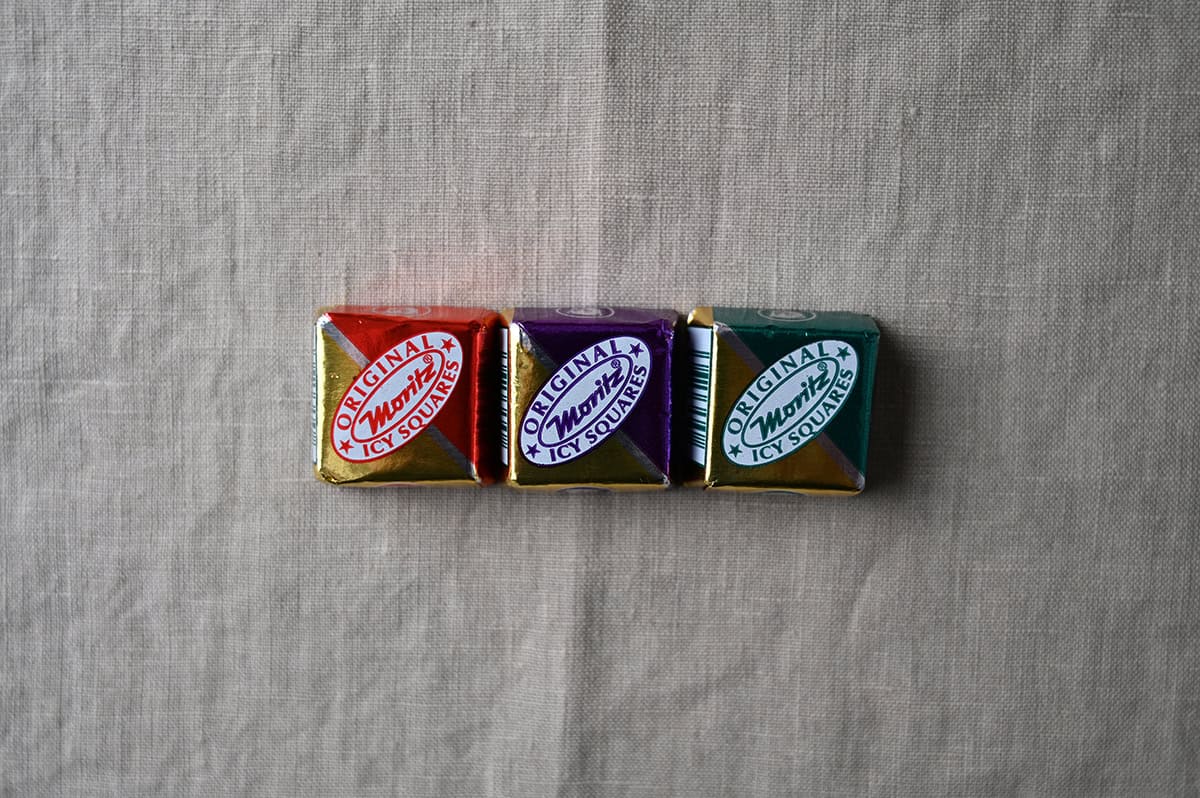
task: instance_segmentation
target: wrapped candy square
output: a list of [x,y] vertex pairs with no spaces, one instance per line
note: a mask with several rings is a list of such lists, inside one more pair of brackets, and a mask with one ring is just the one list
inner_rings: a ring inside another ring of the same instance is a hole
[[518,487],[558,489],[591,487],[626,490],[663,488],[670,484],[673,347],[680,314],[670,311],[599,307],[573,308],[520,308],[504,311],[508,325],[503,335],[505,397],[502,447],[508,468],[508,484]]
[[702,470],[705,487],[750,490],[776,490],[824,494],[856,494],[864,488],[871,406],[879,331],[871,317],[848,313],[697,307],[688,318],[688,331],[694,378],[690,409],[692,461]]
[[313,465],[317,477],[330,483],[366,486],[389,484],[481,484],[495,481],[499,474],[498,431],[494,410],[499,385],[496,376],[499,315],[483,308],[341,306],[324,309],[315,324],[313,390]]

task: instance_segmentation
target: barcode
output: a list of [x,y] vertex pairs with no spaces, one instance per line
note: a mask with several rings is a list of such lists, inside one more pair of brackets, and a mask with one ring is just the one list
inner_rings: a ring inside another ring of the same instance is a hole
[[508,394],[509,382],[508,365],[509,361],[508,350],[508,331],[506,327],[502,327],[500,331],[500,371],[501,379],[500,390],[501,412],[501,462],[506,466],[509,461],[508,451],[509,443],[509,411]]
[[690,436],[692,459],[701,466],[705,466],[708,441],[708,422],[710,394],[712,345],[713,329],[706,327],[688,327],[692,347],[693,361],[691,392],[691,413]]

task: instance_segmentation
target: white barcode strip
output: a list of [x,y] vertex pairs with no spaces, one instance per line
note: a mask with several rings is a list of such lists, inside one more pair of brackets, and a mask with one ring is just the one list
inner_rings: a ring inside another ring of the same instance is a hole
[[506,327],[502,327],[500,331],[500,365],[501,381],[500,390],[501,412],[501,460],[504,465],[508,464],[509,458],[508,454],[509,440],[509,402],[508,397],[509,381],[508,366],[509,362],[508,349],[508,331]]
[[713,330],[707,327],[688,327],[692,347],[693,359],[691,390],[691,408],[690,437],[692,460],[702,466],[705,465],[708,442],[708,424],[711,376],[711,357]]

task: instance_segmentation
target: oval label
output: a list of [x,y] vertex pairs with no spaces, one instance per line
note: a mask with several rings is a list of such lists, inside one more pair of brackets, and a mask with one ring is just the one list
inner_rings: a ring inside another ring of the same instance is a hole
[[826,339],[802,346],[781,358],[759,373],[734,404],[723,427],[722,447],[727,458],[739,466],[755,466],[773,462],[791,454],[817,437],[843,407],[856,381],[858,368],[857,355],[852,346],[840,340]]
[[462,347],[451,333],[436,331],[410,337],[388,350],[359,373],[338,404],[331,428],[331,441],[339,456],[350,462],[367,462],[389,455],[420,434],[434,419],[457,384],[462,368]]
[[561,308],[554,309],[557,314],[570,318],[592,319],[609,317],[613,316],[615,312],[613,308],[602,306],[573,306],[575,307]]
[[803,322],[810,321],[816,318],[817,314],[811,311],[770,309],[760,309],[756,312],[763,318],[774,321],[793,322]]
[[598,446],[620,427],[643,394],[651,371],[651,359],[646,343],[631,336],[615,336],[599,342],[581,351],[564,363],[541,388],[525,412],[520,428],[519,443],[527,461],[540,466],[559,465],[579,457]]

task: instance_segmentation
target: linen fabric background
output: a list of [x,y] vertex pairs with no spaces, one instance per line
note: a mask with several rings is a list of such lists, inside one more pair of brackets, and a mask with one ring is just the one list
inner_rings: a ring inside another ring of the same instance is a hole
[[[378,3],[0,0],[0,434],[0,793],[19,795],[767,796],[772,795],[1170,795],[1200,790],[1199,468],[1200,6],[1194,2]],[[317,305],[344,303],[738,305],[871,312],[884,330],[867,492],[850,500],[703,494],[544,496],[503,491],[341,490],[318,484],[309,471],[311,324]]]

